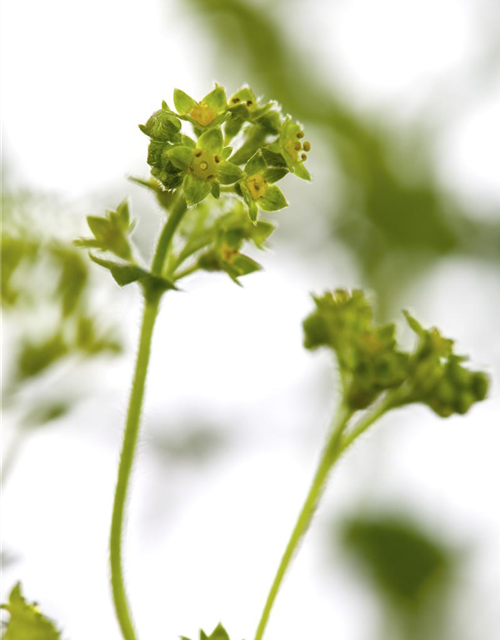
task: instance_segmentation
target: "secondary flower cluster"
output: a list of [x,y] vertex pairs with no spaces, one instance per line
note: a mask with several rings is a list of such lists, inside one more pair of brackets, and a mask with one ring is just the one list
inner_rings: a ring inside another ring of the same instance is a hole
[[[304,133],[301,126],[282,114],[279,105],[272,101],[264,102],[256,97],[249,87],[245,87],[228,99],[224,87],[217,86],[199,102],[177,89],[174,93],[175,112],[164,101],[161,109],[153,114],[141,129],[150,139],[148,159],[152,175],[167,190],[181,189],[189,206],[198,204],[210,195],[219,199],[222,187],[238,196],[246,203],[251,221],[257,221],[258,211],[276,211],[288,206],[285,197],[275,183],[291,172],[304,180],[310,180],[310,175],[304,165],[311,144],[303,141]],[[190,123],[194,136],[189,136],[182,132],[182,121]]]
[[408,323],[419,339],[413,352],[402,351],[397,346],[394,324],[376,325],[372,306],[362,291],[337,290],[314,298],[316,309],[304,322],[306,348],[312,349],[325,346],[335,351],[343,384],[345,402],[351,410],[365,409],[385,392],[392,401],[390,405],[394,407],[412,403],[424,403],[443,418],[455,413],[464,414],[475,402],[485,399],[488,387],[488,378],[484,373],[471,371],[461,364],[466,359],[453,353],[453,341],[443,337],[436,328],[424,329],[409,313],[405,312]]

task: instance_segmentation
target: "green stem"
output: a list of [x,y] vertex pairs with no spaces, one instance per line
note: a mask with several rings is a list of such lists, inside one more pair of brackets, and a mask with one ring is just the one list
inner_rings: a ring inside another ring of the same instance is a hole
[[[159,308],[161,295],[145,295],[145,303],[138,351],[119,465],[118,476],[115,492],[110,537],[110,561],[112,590],[115,609],[124,640],[136,640],[137,638],[133,625],[123,577],[122,558],[123,525],[126,511],[128,489],[137,445],[147,372],[150,356],[153,331]],[[183,198],[179,198],[174,204],[170,215],[160,235],[152,265],[152,273],[160,276],[171,245],[173,236],[186,210],[186,204]]]
[[331,470],[340,458],[359,436],[363,434],[368,428],[390,409],[398,405],[399,397],[395,394],[390,394],[370,413],[366,414],[358,424],[350,431],[345,432],[347,424],[353,414],[345,406],[340,409],[335,428],[333,429],[321,458],[311,487],[283,556],[267,599],[263,613],[256,633],[255,640],[262,640],[274,602],[278,594],[282,582],[298,545],[308,529]]
[[339,457],[350,447],[357,438],[367,431],[367,429],[384,415],[388,411],[392,408],[396,407],[398,403],[395,394],[388,394],[373,411],[365,415],[353,429],[345,434],[341,441],[339,449]]
[[174,202],[171,213],[161,233],[153,261],[151,270],[154,275],[161,275],[162,271],[172,240],[174,234],[186,211],[187,206],[183,197],[180,197]]
[[188,245],[179,253],[179,254],[174,264],[175,266],[174,270],[178,269],[186,260],[194,254],[210,244],[213,239],[213,234],[207,234]]
[[137,444],[147,371],[150,355],[152,335],[160,301],[145,304],[139,347],[129,405],[121,454],[113,508],[110,542],[111,581],[115,608],[123,637],[127,640],[136,640],[136,636],[131,619],[130,609],[125,591],[122,564],[122,550],[123,524],[131,473]]
[[337,452],[341,439],[342,434],[352,414],[344,405],[339,412],[335,426],[332,430],[322,455],[310,489],[286,548],[270,590],[256,633],[255,640],[261,640],[264,634],[272,608],[281,586],[283,580],[299,544],[309,527],[330,472],[333,465],[338,458]]
[[177,272],[174,276],[175,281],[179,280],[192,274],[199,270],[199,267],[197,263],[195,263],[192,265],[182,270]]

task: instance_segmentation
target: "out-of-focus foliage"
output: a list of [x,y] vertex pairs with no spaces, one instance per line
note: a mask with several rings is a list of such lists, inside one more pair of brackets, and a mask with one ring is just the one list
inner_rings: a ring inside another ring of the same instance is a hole
[[350,248],[361,269],[364,281],[376,290],[382,305],[403,286],[407,285],[440,257],[453,255],[474,256],[498,265],[500,261],[500,218],[480,218],[450,196],[439,182],[431,155],[431,139],[427,136],[425,120],[411,127],[396,129],[393,124],[359,111],[340,98],[333,85],[328,86],[311,69],[309,57],[300,51],[300,42],[289,40],[279,19],[280,11],[286,16],[287,5],[273,13],[248,0],[189,0],[182,5],[189,6],[204,30],[210,29],[218,66],[231,76],[236,65],[238,74],[243,73],[259,91],[272,95],[307,124],[316,125],[326,149],[330,149],[332,168],[341,178],[335,182],[339,191],[325,199],[325,212],[331,216],[332,235]]
[[[85,258],[47,222],[43,226],[29,211],[38,207],[34,198],[24,194],[6,194],[3,204],[2,257],[2,282],[1,301],[7,319],[40,316],[40,330],[32,335],[22,335],[17,352],[15,383],[19,384],[42,373],[55,363],[68,356],[79,355],[86,357],[103,352],[118,353],[122,346],[113,331],[105,331],[99,318],[89,311],[89,269]],[[48,327],[43,327],[45,315],[53,318]]]
[[387,618],[384,624],[385,635],[400,640],[441,640],[447,637],[447,610],[445,605],[449,600],[458,569],[460,556],[450,543],[436,538],[417,522],[397,513],[379,513],[375,515],[369,513],[350,517],[342,523],[340,531],[341,546],[347,551],[347,558],[353,560],[363,577],[367,580],[375,597],[381,600],[384,614]]
[[[1,300],[5,326],[9,336],[6,351],[8,358],[3,384],[4,407],[18,409],[17,435],[13,437],[11,451],[12,455],[19,449],[20,433],[32,428],[47,424],[61,417],[71,410],[78,397],[77,391],[70,397],[61,398],[59,394],[51,394],[51,390],[56,391],[60,378],[49,378],[55,366],[64,364],[73,369],[80,363],[105,354],[115,355],[121,352],[122,346],[117,330],[95,312],[92,291],[91,275],[87,261],[70,241],[71,230],[58,206],[41,195],[5,190],[2,199],[1,274]],[[23,393],[42,380],[48,381],[41,399],[32,398],[27,405],[21,398]],[[12,463],[8,454],[2,471],[4,478]]]
[[27,602],[22,594],[20,582],[11,591],[8,604],[2,604],[1,608],[5,610],[9,613],[10,617],[3,631],[2,636],[2,640],[60,640],[61,636],[54,623],[39,610],[37,604]]

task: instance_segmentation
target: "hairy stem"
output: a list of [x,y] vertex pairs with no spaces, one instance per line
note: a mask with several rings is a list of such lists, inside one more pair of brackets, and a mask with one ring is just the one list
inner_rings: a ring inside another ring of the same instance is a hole
[[187,206],[183,197],[179,197],[174,203],[169,217],[160,235],[157,246],[151,269],[153,275],[161,275],[163,268],[166,259],[172,242],[173,236],[186,211]]
[[[160,295],[146,296],[139,345],[121,452],[113,509],[110,537],[110,560],[112,591],[115,609],[124,640],[136,640],[137,638],[133,625],[123,577],[122,554],[123,526],[131,474],[137,445],[147,372],[150,356],[153,331],[160,303]],[[186,204],[183,198],[179,198],[174,204],[170,215],[160,235],[152,265],[152,273],[160,276],[171,245],[173,236],[186,210]]]
[[175,278],[176,281],[186,277],[194,273],[199,270],[199,267],[197,263],[194,263],[193,265],[177,272],[176,271]]
[[395,394],[388,394],[374,409],[374,410],[368,413],[355,425],[353,429],[344,434],[340,443],[338,454],[338,457],[348,449],[358,437],[367,431],[369,427],[373,425],[378,420],[388,411],[392,408],[396,407],[398,403],[397,398]]
[[123,637],[127,640],[136,640],[136,636],[133,626],[125,589],[122,565],[122,545],[124,516],[126,507],[128,489],[137,444],[142,406],[153,331],[159,304],[159,300],[155,303],[145,303],[139,347],[136,364],[125,429],[114,501],[110,539],[110,556],[112,589],[115,608]]
[[308,529],[323,491],[330,472],[333,465],[338,458],[337,452],[339,448],[342,434],[351,415],[350,411],[343,407],[339,411],[335,426],[332,430],[322,455],[310,489],[286,548],[270,590],[256,633],[255,640],[262,639],[275,601],[286,573],[300,542]]

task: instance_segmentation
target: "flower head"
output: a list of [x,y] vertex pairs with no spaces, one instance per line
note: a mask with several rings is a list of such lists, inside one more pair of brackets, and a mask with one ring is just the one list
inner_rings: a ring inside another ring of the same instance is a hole
[[464,358],[453,353],[453,341],[443,337],[437,329],[425,330],[409,313],[405,313],[410,326],[418,334],[418,344],[413,352],[402,351],[397,344],[394,324],[376,325],[372,306],[362,291],[337,290],[314,298],[316,309],[304,322],[305,348],[327,347],[335,351],[343,384],[345,402],[353,410],[366,408],[382,394],[391,394],[393,407],[417,402],[426,404],[441,417],[464,413],[476,402],[486,398],[488,379],[484,373],[471,371],[462,365]]

